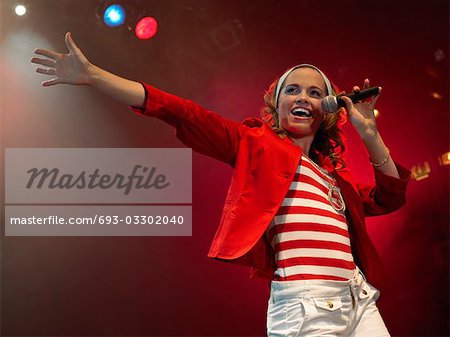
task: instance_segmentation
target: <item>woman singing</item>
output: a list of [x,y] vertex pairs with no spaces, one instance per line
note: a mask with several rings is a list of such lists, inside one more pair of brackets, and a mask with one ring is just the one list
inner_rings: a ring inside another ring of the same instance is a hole
[[[186,145],[197,151],[227,163],[233,167],[233,176],[224,207],[220,223],[209,252],[208,257],[251,266],[251,275],[267,278],[270,282],[270,297],[268,302],[267,323],[267,336],[390,336],[376,306],[379,291],[373,285],[380,287],[382,279],[382,265],[365,227],[364,216],[388,214],[405,204],[405,192],[410,172],[394,162],[378,131],[373,110],[378,97],[354,104],[348,97],[343,96],[347,108],[326,114],[322,107],[322,100],[329,95],[336,95],[336,90],[324,73],[313,65],[301,64],[288,70],[271,85],[265,95],[265,106],[262,110],[262,118],[249,118],[240,123],[227,119],[192,102],[167,93],[145,83],[130,81],[107,72],[90,63],[67,33],[66,40],[69,54],[62,54],[43,49],[36,49],[35,53],[44,57],[33,57],[31,62],[41,65],[35,71],[53,77],[42,84],[48,86],[65,83],[89,85],[130,106],[137,113],[161,119],[175,128],[177,137]],[[357,184],[353,181],[342,157],[345,147],[341,126],[347,116],[362,139],[374,170],[375,182],[373,186]],[[371,83],[366,79],[362,88],[368,88]]]

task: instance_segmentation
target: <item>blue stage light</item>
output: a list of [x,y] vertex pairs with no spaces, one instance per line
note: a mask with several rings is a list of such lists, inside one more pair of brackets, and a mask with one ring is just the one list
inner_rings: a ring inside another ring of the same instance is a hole
[[117,4],[113,4],[113,5],[108,6],[105,11],[103,17],[103,19],[106,25],[112,27],[116,27],[121,25],[125,22],[125,18],[126,16],[125,11],[123,7]]

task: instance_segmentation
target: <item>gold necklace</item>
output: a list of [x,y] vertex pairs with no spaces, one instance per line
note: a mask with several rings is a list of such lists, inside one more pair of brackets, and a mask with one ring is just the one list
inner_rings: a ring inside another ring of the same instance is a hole
[[[323,168],[319,166],[312,160],[305,155],[303,153],[302,156],[304,158],[323,174],[323,179],[328,188],[328,199],[332,207],[339,213],[344,214],[345,212],[346,206],[339,187],[332,183],[336,181],[329,172]],[[332,179],[331,183],[328,179]]]

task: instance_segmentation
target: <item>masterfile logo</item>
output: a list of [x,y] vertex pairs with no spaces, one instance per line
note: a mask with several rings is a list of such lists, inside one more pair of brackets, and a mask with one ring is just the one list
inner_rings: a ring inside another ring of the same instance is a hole
[[192,154],[191,149],[184,148],[154,149],[59,149],[7,148],[6,153],[6,203],[190,203],[192,192]]
[[[158,174],[155,178],[156,167],[149,168],[139,165],[135,165],[130,175],[125,175],[118,173],[112,175],[108,174],[101,174],[98,168],[91,173],[83,171],[79,174],[62,174],[58,168],[49,169],[45,168],[40,169],[34,168],[27,171],[31,176],[26,186],[27,189],[48,187],[50,189],[93,189],[98,188],[104,190],[114,188],[123,189],[125,195],[128,195],[133,188],[138,189],[142,188],[146,189],[153,188],[160,189],[168,187],[171,184],[167,181],[165,174]],[[142,174],[138,173],[142,170]]]

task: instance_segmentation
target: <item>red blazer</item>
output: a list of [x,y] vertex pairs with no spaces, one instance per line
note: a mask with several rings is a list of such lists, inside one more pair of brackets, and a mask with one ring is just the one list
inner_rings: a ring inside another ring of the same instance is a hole
[[[271,130],[261,119],[249,118],[240,123],[225,118],[201,107],[195,103],[164,92],[143,83],[146,93],[145,109],[132,108],[136,113],[159,118],[176,128],[176,136],[186,145],[196,151],[229,164],[234,168],[231,184],[226,199],[218,229],[214,237],[208,256],[213,258],[251,266],[251,277],[259,276],[271,279],[275,269],[273,251],[264,234],[267,228],[277,211],[288,190],[302,155],[302,149],[294,144],[289,138],[282,139]],[[381,262],[367,232],[364,219],[365,215],[377,215],[389,213],[401,207],[405,202],[405,190],[411,172],[396,163],[401,179],[385,175],[381,171],[374,169],[376,185],[372,186],[354,184],[348,170],[335,170],[329,160],[320,164],[332,173],[340,188],[347,207],[346,213],[351,241],[352,252],[356,263],[365,273],[369,281],[376,286],[380,286],[382,270]]]

